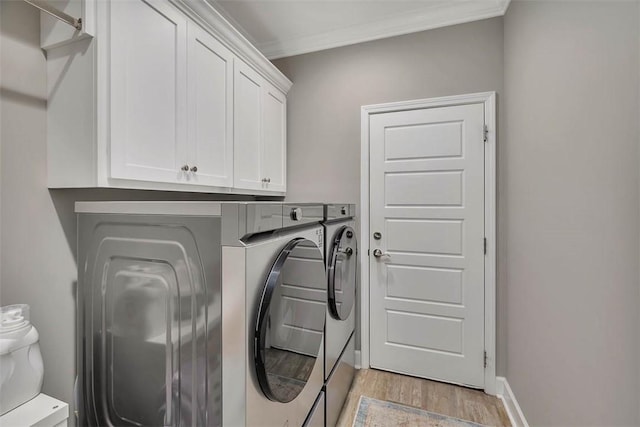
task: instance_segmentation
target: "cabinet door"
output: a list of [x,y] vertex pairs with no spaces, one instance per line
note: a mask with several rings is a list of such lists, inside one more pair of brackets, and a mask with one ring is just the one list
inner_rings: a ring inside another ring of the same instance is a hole
[[263,94],[262,116],[263,118],[263,144],[262,167],[263,174],[267,181],[265,188],[271,191],[277,191],[284,192],[286,188],[286,96],[270,84],[265,83]]
[[262,104],[263,96],[262,92],[263,80],[255,71],[241,61],[236,59],[234,63],[234,168],[234,187],[242,189],[264,189],[264,176],[261,171],[262,151]]
[[184,180],[186,175],[180,168],[186,163],[186,43],[186,32],[187,20],[181,13],[167,2],[161,1],[130,0],[126,1],[111,1],[110,31],[111,75],[110,124],[111,178],[166,182],[179,182]]
[[189,183],[226,187],[232,187],[233,180],[233,54],[212,36],[197,25],[189,23],[188,47],[189,129],[188,166],[190,166]]

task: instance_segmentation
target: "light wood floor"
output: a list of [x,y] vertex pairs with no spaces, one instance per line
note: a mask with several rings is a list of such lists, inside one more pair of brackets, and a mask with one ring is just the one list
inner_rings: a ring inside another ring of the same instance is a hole
[[488,395],[481,391],[453,385],[417,378],[371,369],[363,369],[358,371],[354,380],[346,402],[337,425],[341,427],[350,427],[356,414],[360,396],[366,396],[380,400],[384,400],[418,408],[433,412],[490,426],[498,426],[511,427],[508,416],[501,401],[496,397]]

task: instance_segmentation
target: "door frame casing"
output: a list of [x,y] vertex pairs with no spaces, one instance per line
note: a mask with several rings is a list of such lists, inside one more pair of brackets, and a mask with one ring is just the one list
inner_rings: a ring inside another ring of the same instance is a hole
[[484,343],[486,354],[486,366],[484,370],[484,391],[488,394],[496,396],[496,217],[496,92],[479,93],[361,106],[361,178],[360,201],[360,242],[362,249],[359,253],[361,285],[360,290],[360,331],[361,343],[359,367],[370,368],[370,291],[369,259],[370,231],[370,137],[369,132],[370,116],[375,114],[482,103],[484,107],[484,122],[487,128],[484,156],[484,179],[485,191],[484,204],[485,212],[484,227],[487,244],[484,263]]

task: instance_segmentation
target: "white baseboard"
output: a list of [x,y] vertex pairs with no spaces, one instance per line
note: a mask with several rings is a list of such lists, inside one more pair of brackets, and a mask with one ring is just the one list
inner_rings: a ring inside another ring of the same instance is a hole
[[356,369],[360,369],[362,368],[361,363],[361,351],[359,350],[355,350],[355,367]]
[[496,377],[496,389],[497,395],[502,401],[505,407],[510,420],[513,427],[529,427],[529,426],[513,392],[510,387],[505,377]]

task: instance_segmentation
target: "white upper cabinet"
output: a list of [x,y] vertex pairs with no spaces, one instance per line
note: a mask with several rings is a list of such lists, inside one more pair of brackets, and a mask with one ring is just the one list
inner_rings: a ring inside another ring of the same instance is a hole
[[212,186],[233,187],[233,54],[212,36],[197,25],[190,23],[188,29],[189,100],[188,117],[188,156],[189,178],[193,183]]
[[138,0],[111,2],[111,97],[110,122],[111,178],[164,182],[178,182],[185,174],[181,169],[187,160],[186,146],[187,126],[187,70],[186,43],[187,19],[169,3]]
[[284,192],[286,188],[286,99],[285,95],[269,83],[265,83],[262,93],[262,111],[263,133],[262,162],[262,168],[263,174],[266,179],[266,188],[271,191],[279,191]]
[[235,139],[234,143],[235,153],[235,187],[240,188],[284,192],[286,188],[286,175],[285,171],[286,163],[285,153],[286,149],[286,98],[280,91],[270,84],[250,67],[243,63],[237,62],[235,67],[234,80],[235,119],[234,126]]
[[[65,33],[58,27],[46,36],[48,88],[48,179],[50,188],[105,187],[268,195],[283,195],[286,187],[286,94],[292,83],[252,46],[204,0],[72,0],[78,10],[95,10],[95,37],[65,38]],[[50,25],[48,18],[43,17],[43,29]]]
[[234,99],[235,103],[234,126],[234,164],[235,176],[234,183],[238,188],[259,190],[264,188],[264,179],[261,168],[262,146],[262,119],[261,115],[263,82],[261,77],[247,65],[239,61],[235,64],[234,81]]

